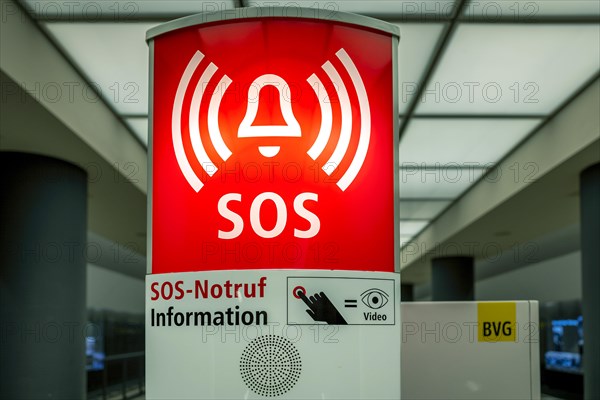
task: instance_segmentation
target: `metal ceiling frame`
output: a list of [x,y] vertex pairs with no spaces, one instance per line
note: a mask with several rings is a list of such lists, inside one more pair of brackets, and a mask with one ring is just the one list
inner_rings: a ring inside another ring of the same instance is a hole
[[[498,160],[494,165],[499,165],[513,153],[514,151],[551,121],[555,117],[581,94],[599,79],[600,79],[600,71],[595,74],[570,95],[567,99],[548,115],[528,134],[520,141],[516,143],[511,149],[507,151],[505,155]],[[464,197],[469,191],[473,187],[486,178],[488,174],[492,173],[496,167],[491,167],[487,172],[483,174],[477,179],[466,189],[459,195],[455,198],[451,199],[451,203],[439,212],[435,217],[430,220],[429,224],[416,234],[412,236],[413,238],[418,236],[450,208]],[[421,200],[434,200],[434,198],[430,199],[425,198]],[[400,198],[404,201],[410,199]]]
[[42,24],[43,21],[37,19],[29,13],[27,9],[23,4],[23,0],[17,0],[15,3],[24,17],[29,18],[32,22],[48,40],[53,47],[57,50],[66,61],[83,79],[87,83],[89,88],[93,91],[94,95],[102,102],[121,123],[134,139],[137,142],[147,151],[147,146],[133,131],[131,127],[126,122],[122,115],[118,112],[114,106],[105,99],[95,85],[93,85],[89,82],[93,82],[81,67],[72,59],[64,48]]
[[[443,27],[433,51],[421,75],[417,89],[406,109],[405,113],[401,114],[398,135],[400,142],[412,119],[541,119],[540,123],[528,134],[501,157],[494,165],[499,164],[516,149],[544,126],[586,89],[600,77],[599,71],[576,90],[552,112],[547,114],[416,114],[416,109],[429,83],[437,69],[458,27],[462,24],[552,24],[562,25],[600,24],[600,16],[577,15],[573,16],[544,16],[536,17],[508,15],[500,17],[492,17],[464,15],[471,0],[455,0],[450,15],[420,14],[394,14],[362,13],[362,15],[383,20],[390,23],[442,23]],[[18,5],[23,13],[31,19],[52,44],[85,81],[92,82],[89,77],[68,54],[42,23],[63,22],[83,22],[87,23],[102,22],[141,22],[160,23],[190,15],[187,13],[173,13],[159,16],[139,13],[126,17],[115,18],[109,15],[103,15],[99,18],[90,19],[79,16],[65,15],[58,17],[33,15],[24,0],[16,0]],[[444,169],[489,169],[458,196],[454,198],[399,198],[403,201],[450,201],[450,203],[428,222],[421,232],[438,219],[444,212],[458,201],[474,186],[493,170],[493,166],[471,167],[438,167],[428,166],[409,167],[416,170],[437,168]],[[145,144],[140,140],[125,119],[148,118],[147,114],[121,114],[106,100],[98,93],[95,93],[140,144],[146,149]],[[250,0],[233,0],[236,9],[250,6]],[[419,232],[411,237],[419,236]],[[399,166],[400,170],[407,168]],[[90,85],[95,92],[96,88]]]
[[[461,13],[457,18],[461,23],[488,24],[567,24],[600,23],[600,16],[581,15],[561,16],[544,15],[540,16],[524,16],[504,15],[499,17],[493,16],[472,16],[463,14],[468,5],[461,7]],[[175,12],[158,15],[151,13],[135,13],[131,15],[115,17],[109,14],[90,17],[86,17],[79,15],[62,15],[58,16],[44,15],[35,15],[28,6],[24,4],[25,0],[18,0],[22,7],[35,19],[42,22],[85,22],[89,23],[100,22],[140,22],[161,23],[188,16],[190,13]],[[453,11],[450,15],[444,14],[436,14],[424,12],[416,14],[388,13],[365,12],[360,15],[378,19],[391,23],[445,23],[452,22],[457,8],[457,0],[455,0]],[[234,0],[234,8],[228,8],[223,11],[239,8],[252,7],[247,0]],[[467,4],[471,0],[466,0]]]
[[[401,123],[398,134],[400,142],[412,119],[422,119],[427,118],[442,119],[446,118],[451,119],[541,119],[540,123],[520,141],[514,144],[494,165],[500,164],[504,160],[516,149],[544,126],[588,87],[599,78],[600,72],[596,74],[573,93],[554,110],[548,114],[525,114],[521,115],[509,114],[496,115],[492,114],[416,114],[415,111],[428,84],[438,67],[458,26],[463,24],[600,24],[600,17],[559,17],[519,18],[514,17],[495,19],[467,16],[463,14],[470,0],[457,0],[453,15],[446,23],[441,33],[431,58],[428,63],[417,87],[417,91],[413,96],[404,114],[400,115]],[[416,237],[463,197],[473,187],[484,178],[495,168],[491,167],[483,174],[458,196],[451,199],[451,202],[434,217],[429,222],[421,231],[411,237]],[[416,170],[432,168],[430,165],[421,167],[410,167]],[[437,200],[434,198],[423,198],[419,200]],[[400,197],[401,201],[413,200]]]
[[[411,116],[411,119],[513,119],[543,119],[547,118],[547,114],[416,114]],[[401,116],[401,118],[406,118],[405,116]]]
[[444,26],[434,49],[432,56],[428,62],[417,86],[417,90],[412,99],[405,112],[398,133],[401,142],[403,135],[406,130],[426,88],[434,73],[439,65],[441,59],[444,54],[458,25],[458,19],[468,1],[469,0],[458,0],[454,7],[453,14],[450,19]]

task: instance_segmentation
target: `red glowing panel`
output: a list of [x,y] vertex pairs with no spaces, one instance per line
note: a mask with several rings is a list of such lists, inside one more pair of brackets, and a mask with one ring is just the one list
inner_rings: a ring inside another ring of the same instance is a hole
[[392,40],[390,35],[355,26],[319,20],[280,18],[264,18],[195,26],[167,33],[154,39],[152,170],[152,274],[201,270],[295,268],[394,271],[394,184]]

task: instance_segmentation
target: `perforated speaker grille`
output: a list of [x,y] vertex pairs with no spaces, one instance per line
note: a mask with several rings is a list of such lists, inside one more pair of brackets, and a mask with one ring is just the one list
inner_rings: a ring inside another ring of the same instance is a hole
[[288,339],[275,335],[265,335],[258,337],[250,342],[243,351],[240,361],[240,370],[243,381],[256,394],[268,397],[277,397],[287,392],[294,387],[300,376],[302,364],[298,349]]

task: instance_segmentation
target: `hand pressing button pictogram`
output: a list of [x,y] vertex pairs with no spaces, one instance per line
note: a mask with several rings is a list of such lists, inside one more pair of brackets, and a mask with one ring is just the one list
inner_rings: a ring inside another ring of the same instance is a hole
[[324,292],[316,293],[308,298],[306,296],[301,290],[297,290],[297,294],[309,308],[307,312],[311,317],[315,321],[325,322],[331,325],[347,325],[346,321],[329,299]]

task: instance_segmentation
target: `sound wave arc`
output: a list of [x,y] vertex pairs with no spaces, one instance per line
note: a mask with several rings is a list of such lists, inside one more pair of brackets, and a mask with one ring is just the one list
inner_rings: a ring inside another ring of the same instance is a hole
[[194,152],[200,164],[209,176],[211,176],[215,173],[217,168],[210,159],[202,143],[199,126],[199,115],[201,103],[207,84],[218,69],[213,63],[210,63],[208,67],[205,69],[196,85],[192,99],[189,116],[189,125],[191,141]]
[[329,176],[338,167],[347,151],[351,139],[352,123],[352,111],[349,96],[347,90],[341,77],[331,62],[327,61],[322,67],[335,86],[338,90],[338,96],[341,109],[341,122],[340,137],[332,155],[322,168]]
[[317,76],[313,73],[307,80],[310,85],[313,89],[319,101],[321,113],[321,126],[316,140],[312,146],[308,151],[308,155],[314,160],[318,158],[325,148],[330,137],[332,126],[332,110],[331,105],[327,100],[326,102],[327,95],[320,97],[319,92],[320,88],[324,88],[323,84]]
[[358,147],[355,155],[349,167],[337,184],[344,192],[354,180],[362,167],[367,153],[370,141],[371,125],[371,120],[370,107],[366,90],[364,83],[354,63],[344,49],[340,49],[336,54],[348,72],[357,93],[361,118],[361,126]]
[[225,161],[230,157],[232,153],[223,140],[218,121],[218,114],[222,98],[225,92],[232,82],[232,80],[226,75],[224,75],[218,84],[216,89],[211,98],[208,111],[208,127],[209,135],[215,149],[221,158]]
[[[184,149],[182,133],[182,111],[184,99],[191,83],[192,77],[205,56],[199,51],[195,52],[185,70],[178,85],[173,107],[172,120],[172,139],[176,157],[179,166],[185,178],[193,189],[197,192],[205,185],[192,167]],[[218,71],[218,67],[211,62],[202,73],[194,88],[187,120],[192,148],[195,156],[202,169],[211,177],[217,172],[218,168],[210,158],[202,141],[199,118],[201,105],[206,97],[206,92],[210,82]],[[233,81],[225,74],[211,94],[208,110],[208,136],[218,155],[225,161],[231,156],[231,152],[223,140],[218,122],[218,113],[223,95]]]
[[[360,129],[357,150],[349,166],[337,183],[338,187],[344,192],[355,179],[362,167],[367,154],[370,142],[371,126],[371,117],[369,101],[365,86],[361,76],[356,66],[346,51],[342,48],[335,54],[348,74],[358,98],[360,117]],[[342,78],[333,64],[328,61],[323,64],[322,68],[337,90],[339,100],[341,116],[340,133],[338,141],[332,155],[322,168],[329,176],[336,170],[347,153],[352,133],[353,123],[352,109],[347,89]],[[315,161],[322,153],[330,139],[333,124],[331,104],[325,101],[327,96],[319,97],[319,88],[324,88],[322,83],[314,73],[307,80],[317,96],[321,112],[321,126],[317,138],[307,153]]]
[[193,74],[204,57],[200,51],[196,51],[187,66],[178,85],[174,102],[172,117],[172,140],[177,161],[184,176],[193,189],[197,192],[203,187],[203,184],[192,168],[186,156],[183,144],[181,128],[181,116],[184,97],[191,80]]

